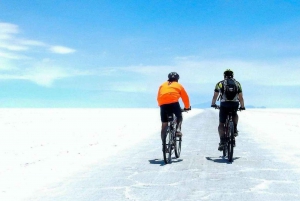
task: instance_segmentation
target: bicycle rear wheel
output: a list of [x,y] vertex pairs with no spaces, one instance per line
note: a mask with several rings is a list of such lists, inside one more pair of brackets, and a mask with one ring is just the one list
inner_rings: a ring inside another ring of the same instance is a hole
[[229,162],[233,162],[233,158],[234,146],[234,127],[233,122],[230,122],[229,125],[229,135],[228,150],[228,158]]
[[228,135],[229,131],[227,121],[226,124],[225,129],[226,127],[225,136],[225,144],[223,148],[223,157],[229,156],[228,155]]
[[166,164],[171,163],[172,146],[172,138],[171,133],[169,127],[166,132],[165,138],[163,142],[163,155],[164,161]]
[[223,148],[223,157],[229,156],[228,155],[228,143],[226,142]]
[[175,137],[175,154],[176,158],[179,158],[180,156],[181,151],[181,147],[182,137]]

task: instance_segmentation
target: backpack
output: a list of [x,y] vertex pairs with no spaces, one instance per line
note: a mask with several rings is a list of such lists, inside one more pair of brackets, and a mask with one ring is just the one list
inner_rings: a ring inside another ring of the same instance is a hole
[[235,80],[231,78],[229,78],[224,80],[224,93],[225,97],[223,97],[227,102],[227,100],[231,101],[235,99],[238,92],[238,87]]

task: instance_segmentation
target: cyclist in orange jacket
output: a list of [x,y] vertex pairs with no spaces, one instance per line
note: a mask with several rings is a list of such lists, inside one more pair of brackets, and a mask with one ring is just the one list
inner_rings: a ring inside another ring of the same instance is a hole
[[182,85],[178,83],[179,77],[179,76],[176,72],[172,72],[168,74],[168,80],[162,84],[159,88],[157,96],[158,105],[160,106],[160,113],[162,125],[161,128],[161,138],[163,142],[163,140],[168,124],[168,116],[166,115],[174,113],[177,118],[177,124],[176,135],[178,136],[182,136],[181,130],[182,120],[182,113],[181,108],[179,102],[179,98],[181,98],[184,104],[184,110],[189,110],[191,109],[190,104],[189,97],[187,93]]

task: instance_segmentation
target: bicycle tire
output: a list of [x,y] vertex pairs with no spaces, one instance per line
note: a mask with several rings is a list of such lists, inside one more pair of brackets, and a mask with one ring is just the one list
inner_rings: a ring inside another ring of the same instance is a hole
[[171,135],[169,127],[166,132],[165,139],[164,137],[163,144],[163,156],[165,164],[171,163],[171,150],[172,152],[171,147]]
[[[181,142],[182,138],[181,137],[177,137],[176,135],[176,131],[177,123],[175,123],[177,122],[173,123],[173,140],[175,153],[175,157],[178,158],[180,157],[181,149]],[[175,115],[174,118],[176,118]]]
[[228,155],[228,137],[227,139],[228,133],[228,124],[226,120],[225,131],[226,129],[225,134],[225,144],[223,148],[223,157],[229,156]]
[[228,158],[229,162],[233,162],[233,158],[234,146],[234,141],[233,143],[234,137],[234,127],[233,122],[230,122],[229,125],[229,136],[228,151]]
[[228,151],[227,147],[228,147],[226,142],[223,148],[223,157],[226,157],[228,154],[227,155]]
[[175,154],[176,158],[179,158],[180,156],[181,151],[181,147],[182,137],[175,137]]
[[168,163],[171,163],[172,161],[172,157],[171,157],[174,151],[173,146],[174,146],[173,141],[173,134],[172,136],[173,132],[172,129],[169,133],[168,138],[170,147],[169,145],[168,150],[169,148],[168,152],[169,150],[168,155]]

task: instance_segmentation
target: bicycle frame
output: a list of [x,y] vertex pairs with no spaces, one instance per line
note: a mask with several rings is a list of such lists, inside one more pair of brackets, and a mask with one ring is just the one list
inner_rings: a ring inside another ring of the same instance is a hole
[[[233,152],[235,144],[234,128],[233,117],[233,111],[229,111],[227,115],[225,124],[224,125],[225,132],[224,135],[225,141],[225,145],[223,149],[223,157],[228,157],[229,162],[232,162],[233,160]],[[216,106],[215,110],[216,109],[220,109],[220,106]]]
[[[165,135],[163,138],[163,155],[165,163],[167,164],[172,162],[172,158],[171,157],[174,152],[175,152],[175,157],[178,158],[180,157],[181,149],[182,136],[176,136],[177,126],[177,118],[175,114],[173,112],[172,114],[168,114],[168,125],[166,130]],[[188,110],[181,109],[181,112],[187,112]]]
[[229,123],[232,122],[233,122],[232,117],[232,112],[231,112],[227,115],[225,125],[224,123],[225,129],[225,137],[230,137],[230,133],[228,131]]
[[[171,158],[175,151],[175,157],[178,158],[180,157],[181,149],[182,136],[176,136],[177,126],[177,118],[174,113],[169,115],[168,116],[168,128],[167,126],[166,134],[164,138],[164,142],[163,155],[165,163],[167,164],[172,162],[172,158]],[[182,112],[186,112],[188,111],[182,110]]]
[[[224,133],[225,141],[225,146],[223,149],[223,157],[228,156],[228,158],[229,162],[233,162],[233,152],[235,145],[234,125],[233,120],[233,113],[236,111],[232,110],[230,111],[229,111],[227,115],[225,125],[224,123],[225,131],[225,135]],[[245,110],[245,108],[237,108],[236,112],[239,111]],[[220,106],[218,105],[214,105],[215,109],[220,109]]]

